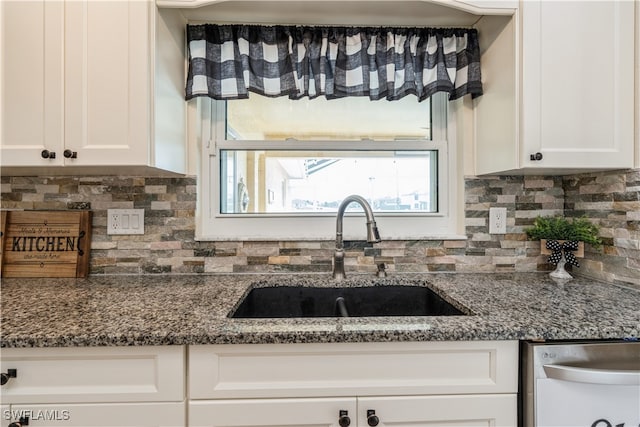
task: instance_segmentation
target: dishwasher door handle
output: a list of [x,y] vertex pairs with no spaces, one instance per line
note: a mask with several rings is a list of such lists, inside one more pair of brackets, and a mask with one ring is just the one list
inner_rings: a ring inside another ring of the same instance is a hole
[[566,381],[585,383],[609,385],[640,385],[640,370],[627,370],[605,369],[548,364],[543,366],[544,370],[548,378]]

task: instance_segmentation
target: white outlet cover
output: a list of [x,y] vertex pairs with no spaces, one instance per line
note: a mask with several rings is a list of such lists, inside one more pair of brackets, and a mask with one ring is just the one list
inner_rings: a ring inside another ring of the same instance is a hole
[[489,209],[489,234],[506,234],[507,209],[504,207],[493,207]]
[[144,234],[144,209],[107,209],[107,235],[121,235]]

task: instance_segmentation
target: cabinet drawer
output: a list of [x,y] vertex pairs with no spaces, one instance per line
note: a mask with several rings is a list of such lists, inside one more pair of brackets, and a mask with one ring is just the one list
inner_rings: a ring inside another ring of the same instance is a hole
[[123,426],[148,427],[171,426],[184,426],[186,417],[186,406],[184,402],[166,402],[164,403],[113,403],[91,404],[13,405],[9,408],[3,409],[2,420],[7,423],[2,426],[18,421],[22,417],[29,417],[29,427],[54,427],[58,426],[65,427],[81,426],[86,427],[110,427]]
[[17,376],[2,386],[2,403],[12,403],[77,402],[137,402],[160,401],[182,401],[184,397],[185,348],[181,346],[151,346],[143,347],[49,348],[3,349],[0,364],[2,373],[10,369],[17,369]]
[[510,393],[517,392],[517,341],[468,341],[464,342],[426,342],[310,344],[238,345],[215,345],[189,346],[189,391],[191,399],[258,397],[287,397],[396,395],[401,394]]
[[469,395],[447,396],[417,396],[362,398],[358,398],[358,421],[356,427],[368,427],[367,418],[368,411],[374,411],[380,422],[379,427],[390,426],[409,425],[429,427],[440,427],[444,425],[472,427],[503,426],[517,426],[517,395],[514,393],[501,395]]
[[356,408],[356,398],[309,398],[305,399],[251,399],[207,401],[197,401],[189,403],[189,426],[198,427],[259,427],[266,426],[327,427],[340,427],[339,422],[341,415],[341,411],[346,411],[343,415],[349,417],[351,426],[355,426]]

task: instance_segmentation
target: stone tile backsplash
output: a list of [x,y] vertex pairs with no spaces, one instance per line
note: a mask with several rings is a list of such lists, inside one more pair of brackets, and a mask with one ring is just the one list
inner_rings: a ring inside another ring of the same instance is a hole
[[[390,272],[470,272],[545,271],[551,268],[544,256],[540,255],[539,242],[527,241],[523,230],[539,215],[586,216],[601,225],[605,246],[599,251],[588,248],[580,267],[573,272],[612,282],[640,285],[640,170],[575,175],[560,177],[538,176],[510,176],[468,177],[465,181],[465,229],[468,240],[386,241],[373,245],[362,241],[347,242],[346,271],[375,272],[377,262],[384,262]],[[91,274],[149,274],[275,272],[330,272],[334,243],[330,232],[326,241],[238,242],[195,242],[196,179],[192,177],[175,178],[125,177],[2,177],[2,209],[68,209],[89,202],[94,213],[91,261]],[[145,208],[145,235],[112,236],[106,234],[108,208]],[[507,207],[507,235],[491,235],[488,231],[489,207]]]
[[585,216],[601,226],[600,234],[604,243],[603,248],[599,251],[591,250],[581,262],[580,273],[595,278],[610,282],[640,285],[640,169],[614,173],[583,174],[565,177],[563,184],[565,203],[565,216]]

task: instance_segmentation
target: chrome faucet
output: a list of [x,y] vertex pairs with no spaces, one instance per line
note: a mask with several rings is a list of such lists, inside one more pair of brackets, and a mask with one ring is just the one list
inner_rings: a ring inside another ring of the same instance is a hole
[[345,278],[344,262],[343,229],[343,216],[348,205],[354,201],[361,205],[365,212],[366,217],[367,235],[367,242],[372,243],[381,241],[374,217],[372,209],[368,202],[362,197],[358,195],[350,195],[343,200],[338,209],[336,225],[336,247],[333,259],[333,278],[339,281]]

